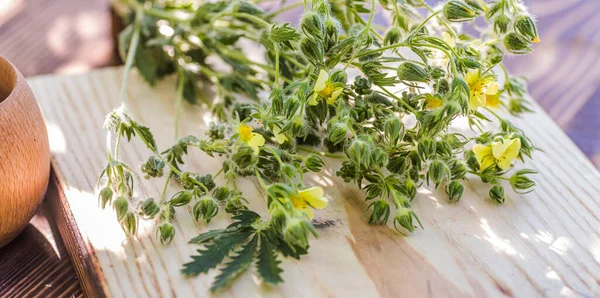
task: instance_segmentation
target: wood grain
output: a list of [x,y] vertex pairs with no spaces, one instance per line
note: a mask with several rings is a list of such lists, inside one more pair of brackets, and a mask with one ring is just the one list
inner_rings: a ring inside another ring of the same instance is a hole
[[0,201],[0,248],[16,237],[25,227],[32,217],[44,197],[48,183],[50,167],[50,155],[47,135],[43,117],[32,92],[20,72],[8,61],[0,55],[0,135],[2,139],[0,147]]
[[[401,295],[462,297],[541,296],[600,296],[600,209],[598,180],[600,175],[582,153],[537,105],[537,113],[512,121],[522,128],[545,153],[536,153],[527,166],[540,170],[538,190],[527,195],[509,194],[505,206],[497,206],[485,199],[487,188],[475,179],[466,184],[468,189],[459,204],[447,204],[444,194],[427,189],[420,189],[415,208],[426,228],[404,238],[387,227],[372,227],[365,224],[363,196],[354,188],[348,187],[332,175],[336,169],[327,169],[323,175],[312,176],[309,181],[324,187],[331,200],[330,207],[315,216],[321,238],[313,241],[309,255],[300,261],[283,260],[285,284],[272,289],[257,284],[251,273],[245,274],[223,295],[232,297],[263,296],[318,297],[397,297]],[[98,207],[96,180],[104,162],[104,132],[99,126],[105,114],[118,104],[121,68],[109,68],[71,77],[47,76],[32,78],[31,83],[45,114],[52,141],[53,163],[66,203],[62,208],[70,208],[71,223],[81,232],[81,241],[71,241],[97,265],[85,269],[94,271],[98,280],[86,280],[105,292],[89,294],[123,297],[134,295],[148,297],[204,297],[215,273],[190,279],[179,276],[181,266],[198,247],[186,242],[208,227],[193,220],[189,209],[179,209],[176,224],[178,232],[172,244],[163,247],[155,237],[155,222],[141,222],[137,237],[127,237],[118,225],[112,210],[101,211]],[[148,87],[134,74],[129,89],[130,111],[135,118],[151,128],[161,149],[172,142],[173,106],[173,80],[162,81],[155,91]],[[209,118],[198,106],[184,106],[181,133],[201,135]],[[265,214],[264,195],[257,189],[256,180],[245,179],[239,182],[252,207]],[[136,141],[122,147],[123,160],[137,166],[149,156],[143,144]],[[219,161],[192,151],[186,165],[201,173],[212,173]],[[142,180],[137,197],[157,196],[160,192],[159,184]],[[223,227],[228,219],[221,215],[209,227]]]

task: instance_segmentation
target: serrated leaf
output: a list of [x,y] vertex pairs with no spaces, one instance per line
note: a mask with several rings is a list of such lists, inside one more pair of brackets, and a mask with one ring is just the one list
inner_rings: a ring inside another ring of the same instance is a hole
[[189,276],[195,276],[201,273],[206,273],[211,269],[217,267],[229,254],[232,251],[239,245],[245,241],[254,231],[250,230],[242,231],[234,233],[229,233],[215,239],[210,243],[206,245],[204,249],[199,249],[198,251],[199,255],[192,256],[193,261],[185,264],[182,270],[182,274]]
[[244,244],[241,250],[237,255],[233,256],[229,262],[221,269],[221,273],[216,277],[212,285],[210,290],[214,292],[228,285],[231,281],[237,277],[247,269],[254,259],[255,254],[258,242],[258,238],[255,234],[254,236],[248,243]]
[[145,143],[148,148],[155,152],[157,149],[156,143],[152,133],[151,132],[149,128],[139,124],[135,122],[130,119],[131,123],[131,126],[135,131],[140,139]]
[[276,284],[283,281],[280,275],[283,270],[279,266],[280,262],[277,258],[276,250],[273,245],[269,242],[268,237],[263,234],[260,234],[260,247],[257,256],[257,260],[256,265],[257,271],[264,282],[272,284]]
[[201,234],[193,238],[189,241],[189,243],[198,244],[202,244],[206,242],[210,241],[225,234],[229,232],[228,230],[224,229],[217,229],[215,230],[211,230],[207,232]]
[[296,29],[290,26],[290,23],[286,23],[282,25],[278,24],[273,25],[270,31],[270,37],[272,41],[277,42],[283,42],[297,40],[302,36],[296,31]]
[[226,228],[228,229],[232,229],[244,227],[247,227],[251,225],[260,219],[260,215],[252,211],[248,210],[240,210],[231,218],[235,221]]

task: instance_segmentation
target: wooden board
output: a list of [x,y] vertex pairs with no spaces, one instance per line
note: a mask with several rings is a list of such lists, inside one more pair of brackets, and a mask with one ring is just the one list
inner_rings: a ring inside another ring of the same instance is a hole
[[[284,284],[270,288],[259,285],[250,273],[245,274],[221,296],[244,297],[252,296],[291,297],[423,297],[580,296],[600,296],[600,174],[548,116],[536,106],[537,113],[515,121],[545,153],[536,152],[527,166],[540,170],[536,192],[520,196],[509,191],[506,205],[498,206],[485,199],[488,188],[475,179],[467,184],[467,190],[459,204],[449,204],[441,192],[421,188],[414,207],[426,227],[405,238],[388,227],[368,226],[363,219],[364,198],[356,188],[348,187],[333,175],[336,169],[327,169],[324,174],[310,177],[311,183],[324,186],[330,199],[330,207],[315,214],[320,238],[311,242],[310,254],[299,261],[284,259]],[[142,222],[137,237],[127,237],[117,223],[112,210],[101,211],[98,207],[96,179],[105,162],[105,133],[101,127],[105,114],[118,105],[122,68],[109,68],[75,76],[45,76],[29,79],[47,120],[58,188],[63,193],[54,204],[60,230],[87,295],[121,297],[206,297],[215,273],[188,279],[181,277],[179,271],[198,247],[186,243],[190,238],[207,229],[206,225],[193,222],[190,209],[179,209],[175,224],[179,231],[171,245],[163,246],[156,239],[154,222]],[[134,72],[128,90],[131,112],[135,118],[152,129],[161,149],[171,144],[174,107],[174,80],[167,80],[152,91]],[[200,135],[210,118],[200,107],[185,105],[181,133]],[[136,141],[121,148],[122,157],[128,164],[139,165],[150,155],[142,143]],[[239,182],[252,207],[265,212],[265,199],[254,180],[246,179]],[[199,173],[213,173],[219,162],[193,151],[186,164]],[[142,179],[139,197],[158,196],[161,183],[150,183]],[[210,227],[222,227],[228,221],[223,214]]]

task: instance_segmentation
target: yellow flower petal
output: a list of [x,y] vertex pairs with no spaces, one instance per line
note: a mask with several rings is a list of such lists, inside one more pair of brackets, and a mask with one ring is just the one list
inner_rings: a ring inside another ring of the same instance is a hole
[[343,91],[343,88],[338,88],[334,90],[331,95],[327,100],[327,103],[331,105],[335,103],[336,99],[340,96]]
[[509,168],[513,160],[519,155],[519,151],[521,146],[521,142],[520,139],[516,138],[516,139],[511,140],[509,145],[507,147],[502,155],[498,158],[498,165],[501,169],[505,170]]
[[472,85],[473,84],[479,80],[479,71],[477,70],[469,72],[468,72],[465,77],[465,79],[468,85]]
[[274,126],[273,128],[273,132],[275,136],[276,140],[279,144],[281,144],[285,143],[288,139],[284,134],[280,134],[281,129],[278,126]]
[[475,144],[472,150],[474,152],[478,162],[480,165],[480,170],[484,170],[495,163],[495,160],[493,155],[492,154],[492,147],[479,144]]
[[308,219],[311,220],[314,218],[314,214],[313,210],[309,207],[304,208],[299,210],[300,211],[307,215]]
[[320,72],[316,82],[315,83],[314,88],[313,90],[317,92],[323,90],[326,86],[326,82],[329,78],[329,76],[327,72],[323,70],[320,70]]
[[486,95],[486,106],[494,109],[498,109],[500,105],[501,102],[500,97],[500,93],[497,93],[493,95]]
[[308,188],[298,191],[298,197],[306,201],[309,201],[309,199],[317,198],[318,199],[322,198],[324,195],[324,190],[320,187],[315,186],[313,187]]
[[493,95],[497,93],[499,88],[499,86],[497,82],[492,82],[488,84],[486,90],[485,89],[485,94],[489,95]]
[[258,153],[259,151],[259,147],[263,146],[265,144],[265,140],[263,136],[259,134],[255,133],[253,133],[251,134],[251,138],[247,143],[248,145],[254,149],[255,153]]
[[471,98],[469,103],[469,107],[471,110],[475,110],[480,107],[483,107],[486,103],[486,99],[485,95],[479,95],[481,94],[474,95],[476,94],[471,94]]
[[318,98],[318,93],[315,91],[311,97],[308,103],[308,105],[313,106],[318,105],[317,96]]

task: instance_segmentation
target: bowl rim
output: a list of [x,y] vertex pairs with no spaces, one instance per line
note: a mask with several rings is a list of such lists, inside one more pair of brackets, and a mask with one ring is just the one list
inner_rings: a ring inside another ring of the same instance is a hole
[[[4,103],[10,100],[15,92],[16,88],[17,89],[20,82],[18,71],[14,65],[7,59],[4,57],[0,55],[0,69],[9,69],[10,71],[9,79],[12,79],[12,86],[9,86],[10,91],[8,92],[7,92],[6,96],[1,96],[1,93],[0,96],[0,106],[1,108],[4,104]],[[0,81],[1,84],[4,81]]]

